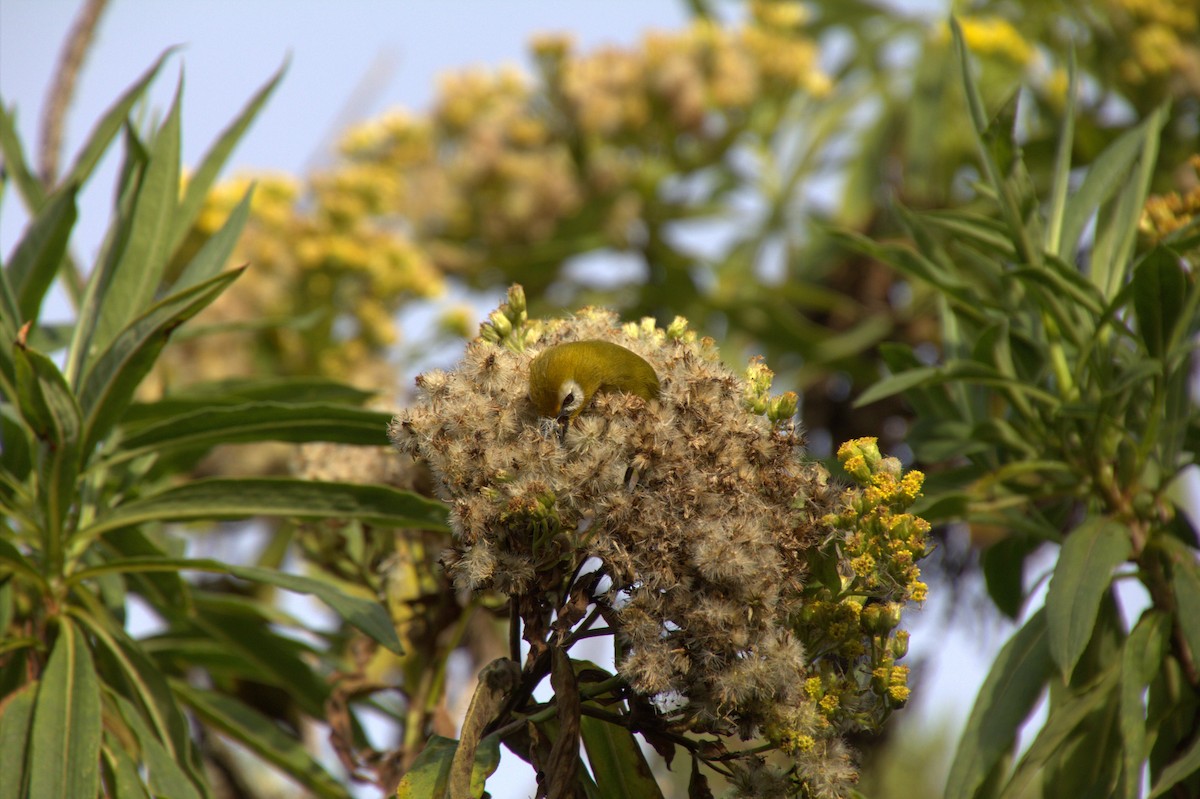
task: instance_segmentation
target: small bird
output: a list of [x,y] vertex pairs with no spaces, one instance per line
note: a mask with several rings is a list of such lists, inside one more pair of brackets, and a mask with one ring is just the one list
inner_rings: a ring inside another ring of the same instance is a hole
[[545,349],[531,362],[529,378],[529,395],[539,415],[557,420],[560,426],[559,442],[564,441],[569,424],[589,403],[596,393],[611,392],[628,392],[648,400],[659,396],[659,381],[654,369],[641,357],[620,345],[600,340],[587,340],[559,344]]

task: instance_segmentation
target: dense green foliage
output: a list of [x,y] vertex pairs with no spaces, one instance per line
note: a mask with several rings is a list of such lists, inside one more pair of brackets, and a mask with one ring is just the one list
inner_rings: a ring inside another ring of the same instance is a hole
[[[848,235],[849,242],[912,278],[932,286],[939,298],[943,353],[936,363],[923,364],[909,347],[890,345],[881,350],[892,373],[858,398],[861,404],[901,392],[917,415],[909,440],[919,461],[944,465],[929,480],[923,511],[932,519],[961,520],[999,532],[981,560],[989,594],[999,611],[1016,618],[1028,599],[1023,564],[1042,545],[1060,545],[1043,608],[1029,616],[1000,654],[981,690],[952,765],[946,797],[1022,796],[1139,797],[1147,766],[1152,796],[1193,796],[1200,785],[1197,648],[1200,642],[1198,541],[1176,479],[1193,463],[1200,439],[1200,414],[1189,392],[1189,377],[1200,320],[1200,282],[1182,252],[1195,256],[1200,235],[1194,223],[1139,252],[1136,239],[1166,112],[1161,107],[1107,148],[1078,181],[1070,172],[1071,114],[1067,116],[1047,200],[1034,191],[1015,133],[1016,98],[988,119],[962,47],[962,62],[984,180],[978,190],[986,212],[905,212],[911,242],[891,244]],[[1049,715],[1033,742],[1012,766],[1019,729],[1048,690]],[[1123,609],[1113,583],[1121,579],[1140,581],[1150,602]],[[1095,236],[1084,237],[1085,224],[1096,217]]]
[[[443,529],[445,512],[437,502],[382,486],[316,482],[282,477],[186,479],[187,471],[213,446],[233,443],[325,440],[361,445],[381,444],[388,415],[360,407],[364,394],[332,382],[264,380],[200,387],[156,401],[137,401],[138,387],[175,331],[235,281],[242,270],[222,271],[250,200],[205,247],[171,273],[167,267],[232,146],[279,79],[270,82],[214,145],[180,196],[180,97],[155,129],[139,132],[126,118],[162,65],[161,59],[101,118],[67,176],[48,189],[31,178],[7,111],[0,115],[0,139],[10,183],[15,184],[33,217],[0,276],[0,514],[0,750],[0,797],[212,796],[212,732],[239,743],[324,797],[347,792],[312,756],[261,707],[263,688],[295,692],[305,715],[321,717],[331,659],[349,643],[342,631],[320,632],[274,605],[274,588],[316,596],[348,626],[397,652],[402,648],[388,615],[375,596],[319,576],[282,571],[278,546],[268,547],[258,565],[244,566],[192,555],[194,548],[173,523],[257,517],[362,519],[389,525]],[[118,134],[123,134],[124,155],[108,237],[92,268],[79,270],[67,255],[78,191]],[[76,323],[66,328],[38,324],[49,287],[57,280],[80,286]],[[126,629],[137,602],[157,631],[135,639]]]

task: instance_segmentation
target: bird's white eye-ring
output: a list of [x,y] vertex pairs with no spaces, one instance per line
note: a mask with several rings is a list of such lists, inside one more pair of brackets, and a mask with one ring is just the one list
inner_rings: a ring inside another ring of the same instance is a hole
[[583,399],[583,393],[578,384],[574,381],[568,381],[562,385],[560,393],[561,398],[560,405],[560,415],[565,416],[569,416],[579,409]]

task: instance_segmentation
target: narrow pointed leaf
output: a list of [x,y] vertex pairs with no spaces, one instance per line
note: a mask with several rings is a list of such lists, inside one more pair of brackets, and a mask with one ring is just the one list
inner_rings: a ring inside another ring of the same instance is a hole
[[432,734],[410,769],[405,773],[398,786],[396,794],[397,799],[443,799],[446,795],[450,771],[454,756],[458,746],[458,740]]
[[294,592],[316,596],[342,618],[396,654],[404,654],[395,627],[383,606],[375,600],[349,595],[332,584],[313,578],[289,574],[266,568],[230,566],[229,573],[239,578],[272,585]]
[[1154,167],[1158,157],[1160,132],[1167,119],[1166,105],[1158,107],[1139,127],[1142,133],[1137,161],[1126,178],[1121,189],[1111,202],[1101,208],[1089,265],[1089,276],[1107,298],[1114,297],[1130,279],[1129,270],[1138,234],[1138,226],[1154,173]]
[[0,155],[3,155],[5,173],[12,178],[27,208],[35,215],[45,199],[45,190],[40,180],[31,168],[16,128],[16,108],[10,109],[0,104]]
[[133,223],[135,207],[148,156],[132,127],[126,127],[123,139],[125,150],[117,181],[114,213],[82,293],[65,369],[72,385],[80,385],[84,372],[91,364],[99,349],[91,343],[102,308],[101,301],[107,291],[117,263],[121,260]]
[[139,765],[133,759],[122,743],[113,736],[108,735],[102,752],[112,779],[112,799],[152,799],[139,771]]
[[1058,253],[1062,260],[1073,262],[1077,245],[1089,220],[1104,202],[1128,180],[1128,172],[1141,151],[1148,120],[1122,134],[1095,159],[1078,189],[1068,200],[1063,213],[1063,221]]
[[56,193],[34,217],[5,267],[7,278],[17,300],[19,318],[13,321],[18,325],[37,321],[46,293],[53,282],[65,255],[71,231],[77,218],[76,201],[77,185],[69,184],[66,188]]
[[1048,253],[1062,255],[1061,248],[1063,229],[1063,222],[1070,179],[1072,146],[1074,142],[1077,75],[1077,60],[1075,48],[1071,46],[1068,56],[1067,74],[1068,78],[1066,105],[1061,116],[1061,128],[1059,132],[1053,174],[1048,222],[1045,234],[1045,248]]
[[189,386],[181,394],[173,394],[153,403],[133,404],[123,417],[122,424],[140,429],[144,426],[191,413],[196,413],[218,406],[231,406],[257,402],[270,402],[290,404],[323,403],[344,405],[361,405],[374,394],[325,378],[268,378],[249,380],[232,380]]
[[100,693],[92,657],[82,632],[67,620],[61,620],[59,634],[42,678],[34,708],[30,757],[35,766],[30,773],[30,795],[44,799],[94,799],[99,789],[99,757],[102,731]]
[[1149,354],[1155,358],[1162,358],[1166,352],[1182,311],[1187,293],[1187,285],[1182,258],[1167,247],[1158,246],[1147,255],[1136,268],[1133,277],[1133,297],[1138,326],[1138,332]]
[[1107,518],[1091,518],[1066,536],[1046,597],[1046,608],[1051,654],[1065,681],[1069,681],[1075,666],[1091,638],[1102,598],[1110,586],[1113,569],[1128,558],[1131,550],[1128,532],[1123,526]]
[[96,165],[107,150],[113,139],[126,123],[132,109],[161,69],[166,60],[176,48],[172,47],[164,51],[156,60],[105,113],[93,128],[63,182],[83,184],[87,181]]
[[1123,645],[1120,684],[1120,726],[1122,741],[1123,779],[1120,788],[1125,799],[1139,799],[1144,767],[1147,753],[1147,726],[1146,709],[1143,695],[1147,686],[1161,667],[1170,631],[1170,622],[1167,615],[1152,609],[1143,615]]
[[581,719],[581,736],[600,796],[604,799],[622,799],[626,797],[662,797],[662,792],[636,738],[629,730],[596,718],[584,715]]
[[1184,639],[1194,658],[1200,657],[1200,565],[1195,562],[1194,550],[1191,554],[1180,545],[1182,556],[1174,566],[1173,570],[1172,587],[1178,608],[1177,623]]
[[150,522],[238,519],[256,516],[274,516],[311,519],[358,519],[372,524],[443,531],[447,530],[447,511],[443,504],[414,494],[379,485],[363,485],[275,478],[198,480],[128,502],[102,515],[88,530],[89,535],[95,536],[128,526]]
[[98,357],[82,383],[81,405],[86,416],[84,450],[89,453],[93,446],[111,430],[112,426],[128,406],[139,383],[152,366],[173,331],[213,301],[243,270],[234,270],[217,276],[205,282],[168,297],[152,307],[120,333],[105,352]]
[[286,734],[276,722],[235,699],[215,692],[198,689],[181,680],[174,680],[171,687],[189,707],[211,727],[224,733],[276,768],[288,775],[306,789],[317,796],[338,799],[349,796],[348,791],[335,780],[306,750],[303,742]]
[[953,759],[945,793],[945,799],[971,799],[985,782],[1002,757],[1014,747],[1018,731],[1035,706],[1053,669],[1048,647],[1045,611],[1037,611],[1001,650],[980,690]]
[[20,338],[14,348],[14,360],[17,382],[17,403],[23,417],[37,436],[55,449],[66,447],[80,435],[81,413],[69,386],[55,363],[43,354],[26,346]]
[[31,724],[38,687],[38,682],[30,682],[0,700],[0,750],[3,754],[5,767],[0,770],[0,799],[21,799],[30,795],[27,790],[28,782],[27,760],[31,735]]
[[175,217],[167,250],[172,254],[180,244],[197,217],[212,186],[233,150],[281,80],[288,67],[286,60],[272,77],[259,89],[233,121],[223,130],[189,178]]
[[123,441],[113,460],[124,461],[150,454],[207,449],[217,445],[266,441],[306,442],[325,441],[356,445],[387,445],[386,429],[392,414],[382,412],[323,403],[297,404],[262,402],[223,407],[212,407],[170,418],[141,429]]
[[161,283],[168,259],[171,230],[178,203],[180,179],[180,159],[181,99],[183,84],[181,77],[172,107],[152,143],[148,162],[139,187],[127,240],[119,260],[114,265],[97,300],[102,304],[90,341],[92,351],[103,352],[123,329],[149,306]]
[[[1192,779],[1200,770],[1200,735],[1194,735],[1190,745],[1181,755],[1166,766],[1149,793],[1148,799],[1156,799],[1165,794],[1183,780]],[[1186,790],[1183,795],[1188,795]]]
[[63,375],[49,358],[24,346],[20,338],[14,351],[18,403],[22,414],[40,441],[38,464],[40,489],[38,497],[44,517],[42,531],[45,556],[56,566],[61,565],[63,525],[70,507],[76,499],[75,488],[80,466],[81,412]]
[[220,229],[204,243],[172,286],[172,292],[177,292],[201,283],[219,274],[227,263],[248,218],[251,206],[252,187],[230,214]]
[[126,698],[114,692],[109,697],[118,707],[121,717],[133,732],[139,743],[142,763],[147,771],[149,788],[155,796],[167,796],[179,799],[202,799],[198,790],[182,767],[171,754],[164,741],[159,738],[146,723],[133,704]]
[[854,407],[862,407],[894,395],[902,393],[921,386],[938,384],[941,371],[938,367],[926,366],[911,369],[880,379],[863,392],[854,402]]
[[[1046,775],[1048,763],[1061,754],[1074,737],[1084,735],[1091,726],[1101,721],[1099,716],[1109,709],[1120,670],[1112,665],[1101,681],[1084,693],[1071,696],[1052,712],[1029,748],[1018,763],[1012,776],[1000,794],[1001,799],[1020,799],[1029,795],[1037,780]],[[1111,758],[1114,753],[1097,752],[1098,758]]]

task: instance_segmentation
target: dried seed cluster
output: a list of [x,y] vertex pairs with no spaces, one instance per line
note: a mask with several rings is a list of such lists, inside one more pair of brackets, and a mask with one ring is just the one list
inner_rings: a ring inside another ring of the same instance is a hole
[[[859,641],[856,651],[818,658],[806,652],[809,640],[829,640],[828,622],[803,612],[818,597],[837,616],[859,582],[903,602],[905,588],[895,580],[887,546],[871,547],[854,523],[904,499],[844,490],[831,483],[823,466],[802,459],[801,438],[792,421],[796,396],[769,397],[770,371],[756,360],[743,379],[721,364],[714,343],[691,332],[681,318],[664,331],[650,320],[621,326],[609,311],[586,308],[570,319],[528,322],[519,288],[491,318],[455,370],[430,372],[418,378],[421,400],[395,417],[390,433],[399,449],[428,462],[451,509],[456,545],[445,561],[459,586],[522,597],[543,596],[546,608],[560,609],[576,569],[587,557],[597,558],[606,577],[593,597],[616,632],[623,656],[617,667],[637,692],[657,699],[656,708],[673,724],[687,731],[765,736],[795,760],[782,776],[818,795],[837,796],[855,773],[837,734],[863,718],[882,655],[867,653],[886,646],[895,622],[864,629],[858,614],[842,620],[837,635]],[[550,421],[538,418],[528,397],[528,364],[544,347],[582,338],[613,341],[645,358],[660,376],[661,396],[649,401],[627,394],[598,395],[559,444]],[[831,591],[809,578],[813,560],[858,533],[854,576]],[[764,779],[758,761],[743,774],[750,783]],[[885,695],[896,696],[890,670],[882,678]],[[854,593],[859,611],[880,603]],[[867,477],[879,469],[860,458]]]

